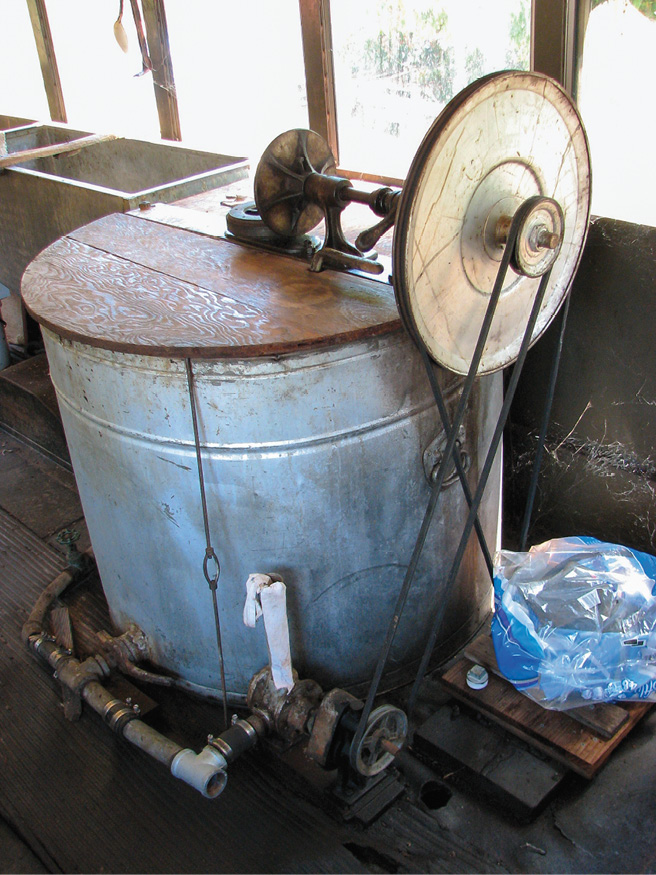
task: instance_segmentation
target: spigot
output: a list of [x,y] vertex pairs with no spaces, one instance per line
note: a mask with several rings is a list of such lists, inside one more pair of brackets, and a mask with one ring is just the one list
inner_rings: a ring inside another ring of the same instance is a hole
[[76,542],[80,539],[80,532],[75,529],[64,529],[56,535],[56,541],[66,548],[66,559],[68,565],[81,571],[84,565],[84,556],[79,551],[76,546]]

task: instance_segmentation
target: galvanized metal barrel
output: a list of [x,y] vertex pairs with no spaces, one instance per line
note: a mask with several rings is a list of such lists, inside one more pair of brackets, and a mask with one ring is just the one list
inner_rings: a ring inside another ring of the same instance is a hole
[[[278,573],[286,583],[293,663],[298,672],[328,686],[360,687],[369,681],[429,498],[430,478],[445,438],[420,357],[400,326],[389,286],[334,273],[311,276],[301,262],[174,229],[132,215],[103,219],[50,246],[27,270],[22,289],[29,310],[40,320],[80,494],[111,616],[119,631],[134,622],[148,635],[155,662],[196,690],[214,696],[220,687],[211,596],[202,570],[205,540],[185,357],[192,359],[211,539],[221,564],[219,599],[228,690],[235,701],[244,696],[251,676],[268,662],[264,629],[243,626],[245,582],[251,572]],[[455,476],[444,490],[395,641],[385,683],[399,683],[419,657],[466,518],[465,498]],[[467,640],[490,612],[490,582],[476,540],[471,540],[444,624],[437,655],[446,657]],[[460,447],[474,484],[502,400],[499,375],[478,381],[465,421]],[[499,479],[497,475],[479,514],[491,545],[495,545],[499,512]],[[453,410],[461,379],[441,370],[440,377]]]

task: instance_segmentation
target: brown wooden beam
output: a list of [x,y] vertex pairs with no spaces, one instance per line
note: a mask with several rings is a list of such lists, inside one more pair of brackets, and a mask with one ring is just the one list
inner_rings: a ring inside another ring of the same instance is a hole
[[305,68],[309,119],[310,128],[321,135],[328,143],[338,164],[339,157],[333,55],[329,0],[299,0]]
[[531,50],[531,69],[552,76],[575,98],[577,97],[578,81],[583,49],[583,42],[591,5],[590,0],[533,0],[532,5]]
[[45,0],[26,0],[30,16],[50,112],[51,120],[67,123],[67,117],[62,89],[46,7]]
[[164,4],[164,0],[142,0],[142,6],[150,59],[161,134],[163,139],[180,141],[182,139],[177,97],[169,41],[168,30]]

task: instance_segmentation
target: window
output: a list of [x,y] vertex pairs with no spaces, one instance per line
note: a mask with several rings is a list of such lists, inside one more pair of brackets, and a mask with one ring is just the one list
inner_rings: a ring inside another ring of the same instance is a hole
[[130,10],[130,1],[126,0],[122,22],[128,38],[128,52],[124,53],[117,43],[114,34],[114,26],[119,10],[119,0],[47,0],[47,10],[69,123],[75,127],[95,132],[108,132],[150,138],[159,138],[159,126],[154,98],[151,74],[138,75],[142,69],[142,58],[139,50],[136,31]]
[[507,68],[528,69],[530,49],[530,0],[390,0],[359,0],[330,0],[340,165],[345,168],[404,179],[412,158],[430,125],[449,100],[468,84],[486,73]]
[[4,0],[2,7],[3,24],[0,28],[0,81],[6,84],[2,91],[1,113],[31,119],[49,119],[48,105],[28,10],[25,0]]
[[271,140],[286,129],[308,126],[307,106],[298,0],[243,0],[236,4],[211,0],[167,0],[166,11],[183,140],[193,145],[200,145],[231,154],[248,156],[256,161]]
[[585,37],[582,67],[579,80],[579,107],[589,138],[593,172],[592,191],[592,213],[649,225],[656,225],[656,177],[652,147],[654,121],[653,100],[653,84],[656,80],[656,3],[624,0],[593,0]]
[[[529,67],[532,0],[350,0],[243,0],[238,4],[208,0],[138,0],[149,22],[165,8],[169,34],[148,32],[149,39],[172,64],[175,87],[165,86],[179,128],[161,125],[189,144],[257,159],[270,140],[288,128],[312,126],[339,147],[339,166],[346,172],[402,179],[427,129],[451,97],[476,78],[492,70]],[[124,0],[123,23],[128,34],[129,52],[123,55],[113,35],[120,0],[37,0],[47,8],[69,122],[80,128],[156,138],[159,132],[151,73],[140,76],[141,60],[129,0]],[[160,104],[162,118],[168,110]]]

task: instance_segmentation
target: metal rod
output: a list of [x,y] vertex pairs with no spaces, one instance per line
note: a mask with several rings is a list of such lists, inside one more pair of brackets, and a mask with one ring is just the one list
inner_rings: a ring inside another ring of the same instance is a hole
[[471,391],[476,378],[505,278],[523,217],[521,208],[514,217],[509,234],[508,244],[503,253],[499,269],[481,328],[468,373],[466,377],[442,459],[432,486],[428,504],[415,545],[383,644],[351,747],[351,751],[357,750],[366,730],[367,724],[384,670],[423,548],[455,445],[458,432],[463,420]]
[[210,543],[210,537],[205,489],[202,462],[196,406],[194,394],[194,382],[192,364],[190,358],[185,358],[185,365],[187,378],[195,446],[201,498],[203,519],[206,541],[209,546]]
[[448,601],[454,585],[474,523],[476,516],[495,458],[513,398],[541,307],[551,273],[551,269],[541,278],[517,359],[507,389],[503,404],[497,422],[465,526],[444,589],[442,597],[439,601],[434,620],[408,701],[407,711],[410,716],[413,712],[421,683],[427,670]]
[[553,357],[548,388],[538,442],[529,485],[523,521],[520,534],[520,551],[526,551],[528,534],[537,488],[540,469],[546,441],[546,436],[551,414],[559,368],[571,296],[568,294],[564,303],[556,349]]
[[[211,543],[201,451],[196,405],[194,393],[194,383],[192,363],[190,358],[185,358],[185,363],[192,420],[201,498],[202,512],[206,543],[206,550],[203,565],[203,573],[211,591],[218,653],[223,702],[224,722],[226,729],[229,725],[228,718],[228,711],[227,690],[217,594],[218,582],[220,574],[220,564]],[[211,559],[215,564],[215,574],[210,575],[208,566]]]
[[[436,377],[433,365],[424,347],[422,345],[421,353],[435,399],[443,428],[446,434],[450,433],[451,425],[441,389]],[[494,573],[492,558],[478,514],[475,519],[475,529],[491,581]],[[472,493],[456,446],[454,446],[452,456],[462,487],[469,509],[472,505]]]
[[350,187],[346,187],[340,190],[339,195],[340,200],[347,202],[355,202],[367,205],[371,207],[374,204],[380,189],[374,190],[369,192],[363,191]]

